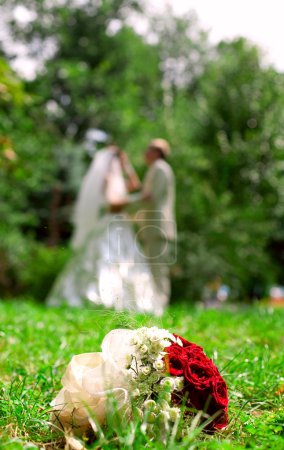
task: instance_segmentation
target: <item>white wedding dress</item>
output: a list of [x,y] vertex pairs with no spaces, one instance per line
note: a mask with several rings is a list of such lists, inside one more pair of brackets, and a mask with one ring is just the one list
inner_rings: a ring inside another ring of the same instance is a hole
[[164,306],[163,297],[157,290],[150,269],[147,264],[140,247],[136,239],[132,224],[127,214],[116,215],[108,212],[108,204],[120,203],[127,198],[127,191],[119,160],[114,149],[110,147],[97,153],[83,181],[75,209],[74,220],[75,229],[72,243],[74,254],[55,283],[46,301],[49,306],[58,306],[65,304],[78,307],[94,305],[100,305],[118,310],[128,310],[162,315]]

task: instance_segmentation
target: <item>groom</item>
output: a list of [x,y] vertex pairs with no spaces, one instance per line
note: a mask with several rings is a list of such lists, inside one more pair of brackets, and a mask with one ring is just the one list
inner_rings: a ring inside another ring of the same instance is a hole
[[164,306],[168,304],[170,296],[170,271],[169,266],[172,260],[173,247],[176,237],[175,206],[175,178],[172,169],[167,161],[170,151],[170,146],[166,140],[159,138],[151,141],[148,146],[145,153],[145,159],[148,169],[142,187],[142,191],[141,195],[142,201],[139,205],[138,219],[140,227],[139,236],[142,242],[144,253],[150,266],[157,288],[163,296]]

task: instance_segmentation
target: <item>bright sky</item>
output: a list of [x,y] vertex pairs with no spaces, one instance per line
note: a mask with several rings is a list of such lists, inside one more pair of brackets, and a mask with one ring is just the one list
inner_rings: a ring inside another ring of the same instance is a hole
[[147,0],[155,9],[163,9],[168,3],[172,6],[174,11],[181,14],[192,9],[196,11],[200,23],[202,27],[210,30],[210,37],[213,42],[217,42],[225,38],[233,38],[237,36],[243,36],[260,45],[264,51],[266,56],[266,61],[275,65],[278,70],[284,71],[284,0]]

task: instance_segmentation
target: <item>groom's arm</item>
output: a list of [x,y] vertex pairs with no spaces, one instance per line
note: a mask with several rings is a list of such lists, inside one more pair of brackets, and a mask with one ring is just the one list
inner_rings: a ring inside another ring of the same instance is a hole
[[143,185],[143,189],[139,193],[133,194],[128,195],[128,201],[127,212],[134,213],[142,209],[147,210],[159,209],[159,206],[163,201],[167,194],[168,186],[168,182],[165,172],[160,168],[156,168],[151,174],[151,176],[147,177]]

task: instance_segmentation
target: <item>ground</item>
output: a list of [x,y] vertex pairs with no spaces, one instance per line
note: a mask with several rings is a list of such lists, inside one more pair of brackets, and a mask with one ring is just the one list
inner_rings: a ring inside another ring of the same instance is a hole
[[[166,448],[172,449],[240,449],[249,448],[284,450],[284,339],[283,335],[284,309],[273,309],[262,305],[229,307],[224,310],[207,310],[184,303],[174,304],[162,318],[155,318],[142,315],[132,315],[103,310],[49,309],[35,303],[17,300],[13,302],[0,301],[0,450],[33,449],[56,449],[63,445],[63,439],[51,434],[49,424],[50,402],[60,388],[60,380],[72,355],[85,352],[100,351],[100,344],[105,334],[114,328],[137,327],[141,325],[155,325],[166,328],[202,346],[208,356],[214,359],[229,387],[230,405],[229,409],[230,423],[226,429],[212,436],[201,432],[198,428],[193,429],[182,443],[170,441]],[[111,429],[97,442],[92,442],[90,449],[104,448],[137,449],[143,448],[161,449],[165,448],[160,442],[147,441],[138,428],[130,424],[114,435]]]

